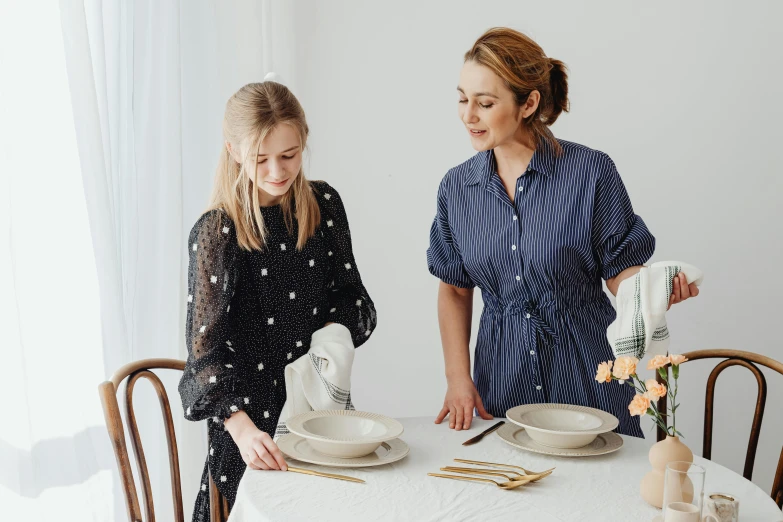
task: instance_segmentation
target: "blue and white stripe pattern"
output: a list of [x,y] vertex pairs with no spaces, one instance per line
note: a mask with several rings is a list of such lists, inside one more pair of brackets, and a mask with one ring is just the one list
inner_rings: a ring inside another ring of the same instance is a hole
[[627,408],[634,394],[633,387],[614,383],[600,385],[594,379],[598,363],[614,358],[606,336],[607,327],[616,316],[600,280],[611,278],[627,268],[645,263],[654,253],[655,240],[640,217],[636,215],[613,161],[605,154],[574,143],[559,140],[564,152],[557,156],[550,145],[542,143],[536,151],[526,172],[516,180],[515,197],[512,203],[496,171],[493,151],[482,152],[448,172],[439,186],[437,215],[432,226],[427,257],[430,272],[448,284],[464,288],[480,287],[484,304],[475,352],[474,381],[487,411],[502,418],[508,409],[516,405],[549,402],[575,404],[599,408],[619,417],[618,433],[642,437],[638,417],[631,417]]

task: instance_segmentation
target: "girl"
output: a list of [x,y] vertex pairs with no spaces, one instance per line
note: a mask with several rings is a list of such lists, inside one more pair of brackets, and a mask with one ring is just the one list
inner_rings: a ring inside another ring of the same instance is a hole
[[279,83],[268,81],[246,85],[228,100],[223,125],[225,141],[208,211],[196,222],[189,236],[188,310],[186,323],[187,363],[179,387],[187,420],[208,420],[210,446],[194,511],[193,521],[209,521],[209,473],[231,507],[245,467],[257,470],[286,470],[286,463],[271,437],[285,401],[284,366],[307,353],[312,333],[333,322],[348,328],[356,348],[365,342],[377,326],[375,308],[363,285],[353,254],[347,217],[339,194],[325,182],[310,182],[304,176],[301,159],[309,132],[302,107],[289,89]]

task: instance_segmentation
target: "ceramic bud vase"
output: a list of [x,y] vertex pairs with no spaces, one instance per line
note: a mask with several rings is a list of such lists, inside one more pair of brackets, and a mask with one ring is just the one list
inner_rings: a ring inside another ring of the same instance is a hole
[[651,447],[649,454],[649,460],[652,466],[652,470],[645,475],[641,482],[640,489],[642,498],[648,503],[661,509],[663,500],[664,484],[666,465],[671,462],[680,461],[693,462],[693,452],[675,436],[667,436],[665,440],[658,442]]

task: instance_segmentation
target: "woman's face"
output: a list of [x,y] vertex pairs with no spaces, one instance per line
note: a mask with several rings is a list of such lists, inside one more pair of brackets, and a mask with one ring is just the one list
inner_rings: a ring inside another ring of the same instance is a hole
[[[302,163],[302,149],[299,133],[292,125],[284,124],[277,124],[261,142],[255,161],[256,169],[256,176],[263,206],[277,203],[283,195],[287,193],[300,171]],[[248,167],[253,163],[252,153],[247,156]],[[246,171],[250,176],[251,169],[246,167]],[[244,149],[242,153],[245,158]]]
[[473,148],[478,151],[488,150],[512,141],[520,133],[522,120],[527,114],[527,107],[520,107],[517,103],[514,95],[501,78],[488,68],[472,61],[466,61],[461,71],[458,89],[459,99],[458,109],[460,118],[468,131]]

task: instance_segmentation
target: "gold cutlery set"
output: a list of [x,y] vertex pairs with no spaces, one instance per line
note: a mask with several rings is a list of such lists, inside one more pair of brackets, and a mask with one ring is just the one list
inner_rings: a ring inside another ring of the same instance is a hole
[[[457,480],[481,482],[493,484],[502,489],[513,489],[542,479],[551,474],[555,468],[540,472],[531,471],[515,465],[458,459],[454,459],[456,462],[481,466],[490,466],[490,468],[478,468],[447,466],[439,469],[451,473],[456,473],[460,475],[448,474],[428,473],[429,476]],[[497,481],[487,477],[500,477],[506,480]]]

